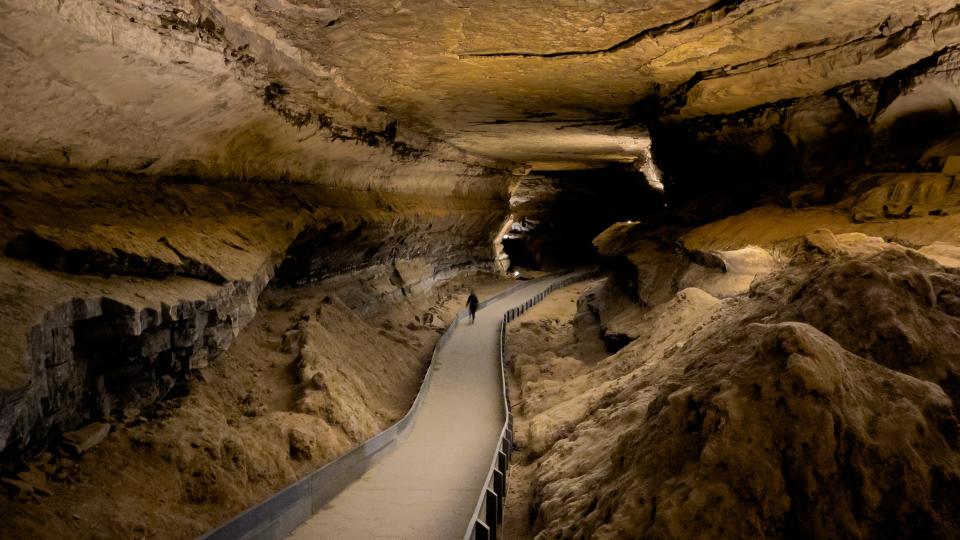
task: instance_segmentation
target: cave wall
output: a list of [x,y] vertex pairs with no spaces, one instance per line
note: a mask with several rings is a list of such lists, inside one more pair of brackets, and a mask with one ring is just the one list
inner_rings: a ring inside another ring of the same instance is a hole
[[958,50],[947,48],[913,65],[884,78],[859,81],[830,89],[823,94],[771,103],[731,115],[698,117],[676,122],[659,122],[652,130],[657,163],[665,173],[668,200],[675,213],[696,221],[705,221],[765,203],[799,206],[836,201],[850,193],[850,187],[862,173],[939,172],[958,148],[956,134],[960,126],[958,108]]
[[[107,295],[92,296],[93,291],[74,291],[78,296],[45,309],[38,324],[29,327],[26,334],[8,336],[21,342],[4,353],[4,367],[11,379],[16,369],[19,380],[0,389],[0,438],[2,455],[13,456],[29,448],[37,448],[49,440],[88,421],[122,416],[127,408],[133,409],[164,397],[190,370],[206,367],[211,360],[224,351],[256,312],[257,300],[272,276],[273,268],[269,265],[247,280],[233,281],[219,287],[208,287],[198,283],[167,284],[174,297],[142,303],[144,293],[155,296],[149,285],[118,283],[125,290],[116,298]],[[5,271],[36,273],[36,269],[6,261]],[[24,371],[14,364],[18,359],[25,365]]]
[[[543,265],[590,260],[590,240],[612,221],[658,219],[701,223],[766,202],[797,206],[833,201],[863,187],[862,173],[935,171],[960,152],[956,87],[959,8],[944,0],[811,2],[784,7],[777,1],[677,2],[654,9],[631,2],[553,6],[520,2],[510,10],[484,2],[467,9],[454,3],[160,0],[0,0],[0,52],[5,60],[0,79],[0,174],[2,342],[0,445],[18,451],[131,399],[110,390],[134,381],[148,400],[186,371],[223,351],[245,320],[274,269],[285,286],[362,272],[387,272],[396,295],[423,277],[490,262],[492,236],[507,216],[508,170],[529,171],[529,163],[572,155],[591,164],[637,155],[638,133],[625,128],[650,126],[657,164],[665,173],[667,210],[631,170],[547,173],[529,184],[529,200],[513,206],[514,223],[537,222],[516,238]],[[647,260],[629,262],[673,282],[674,236],[652,239]]]
[[[434,283],[460,269],[491,266],[493,235],[506,216],[509,175],[502,162],[470,155],[412,127],[414,119],[399,121],[352,89],[333,68],[309,60],[267,22],[271,6],[176,0],[138,3],[110,0],[0,1],[4,71],[0,91],[5,113],[0,120],[0,288],[3,355],[0,359],[0,452],[7,457],[35,449],[82,422],[124,414],[124,410],[159,398],[179,381],[223,352],[255,313],[258,295],[268,284],[295,285],[345,275],[378,282],[383,273],[392,287],[378,290],[385,299]],[[337,17],[336,10],[283,4],[297,13],[301,27],[324,27]]]
[[[259,17],[278,6],[244,6],[195,0],[162,0],[138,3],[115,0],[4,0],[0,7],[4,38],[0,45],[5,62],[0,94],[6,112],[0,120],[0,159],[37,164],[195,178],[312,182],[345,187],[446,192],[455,188],[457,174],[467,165],[490,165],[412,127],[416,118],[399,121],[352,89],[333,68],[308,60],[287,39]],[[327,25],[332,9],[286,6],[299,14],[301,27]],[[368,174],[373,162],[381,164],[377,175]],[[429,153],[435,161],[418,160]],[[440,181],[437,172],[452,181]]]
[[[32,450],[87,421],[115,417],[160,398],[195,369],[204,367],[227,349],[256,311],[259,294],[271,283],[297,285],[341,275],[391,285],[377,289],[384,300],[427,288],[463,269],[493,269],[492,237],[507,213],[505,172],[463,165],[453,179],[446,177],[449,165],[432,163],[423,156],[417,158],[416,175],[432,170],[438,183],[463,184],[459,191],[442,196],[430,193],[360,190],[309,183],[235,182],[45,167],[7,163],[0,167],[0,242],[5,246],[0,261],[0,322],[3,326],[0,389],[0,453],[8,457]],[[375,177],[378,168],[372,163],[366,174]]]

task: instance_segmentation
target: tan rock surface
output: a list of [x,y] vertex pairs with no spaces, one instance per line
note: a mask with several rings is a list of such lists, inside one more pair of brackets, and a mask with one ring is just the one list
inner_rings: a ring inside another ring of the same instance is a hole
[[[191,537],[352,446],[402,414],[422,373],[422,355],[454,309],[442,284],[464,269],[527,267],[519,278],[603,257],[606,281],[571,288],[531,312],[511,330],[518,441],[523,447],[521,512],[533,507],[540,537],[956,537],[959,516],[957,442],[960,205],[954,164],[960,153],[960,7],[948,0],[736,0],[511,2],[438,0],[0,0],[0,453],[11,498],[0,510],[3,536],[147,536],[173,530]],[[97,420],[115,429],[79,460],[43,454],[64,433]],[[159,494],[132,491],[155,477]],[[508,528],[527,535],[529,523],[513,518]]]
[[[513,503],[515,535],[541,538],[587,536],[600,538],[742,536],[766,537],[855,535],[948,538],[957,534],[955,489],[960,481],[960,458],[955,450],[958,436],[955,337],[960,334],[953,306],[959,277],[913,251],[889,245],[879,253],[797,263],[758,281],[749,297],[702,303],[688,290],[644,315],[628,317],[637,339],[593,367],[583,366],[579,382],[566,382],[565,391],[540,397],[577,414],[544,453],[531,453],[519,476],[534,486],[520,504]],[[538,342],[521,327],[510,332],[513,358],[524,358]],[[516,422],[533,430],[554,425],[549,415],[524,413]],[[553,341],[570,332],[569,316],[548,335]],[[540,319],[536,308],[525,315],[530,326]],[[585,406],[584,396],[604,396]],[[520,385],[518,398],[523,399],[527,390]]]
[[[78,461],[58,456],[41,466],[50,467],[49,494],[39,505],[33,496],[4,499],[0,507],[0,536],[46,538],[60,537],[93,538],[142,536],[191,539],[345,452],[404,415],[416,393],[439,330],[461,309],[470,285],[485,297],[513,283],[467,273],[430,287],[429,291],[385,300],[373,283],[390,281],[390,273],[368,271],[365,280],[355,276],[348,287],[338,280],[301,288],[268,290],[254,319],[216,363],[195,372],[189,381],[174,388],[165,399],[112,422],[113,431]],[[421,324],[429,312],[433,325]],[[323,405],[315,410],[306,403]]]
[[[26,166],[0,167],[1,211],[17,218],[0,222],[0,239],[7,255],[0,258],[0,407],[0,449],[22,450],[44,444],[50,436],[106,416],[126,402],[155,399],[170,385],[162,377],[177,377],[208,362],[224,350],[256,313],[257,298],[278,269],[280,281],[311,281],[370,267],[397,275],[381,292],[385,295],[429,291],[436,277],[452,268],[481,264],[491,255],[490,232],[503,218],[502,202],[486,186],[454,198],[414,193],[375,193],[307,184],[303,189],[259,183],[239,185],[165,180],[106,172],[75,172]],[[116,361],[128,366],[127,374],[112,380]]]
[[[948,52],[960,39],[960,17],[951,1],[925,0],[905,3],[891,0],[810,1],[788,6],[777,0],[704,1],[535,4],[483,2],[464,5],[449,2],[397,3],[380,0],[305,2],[173,2],[150,0],[137,9],[126,2],[86,0],[5,0],[1,13],[5,30],[5,103],[17,105],[4,116],[4,158],[53,164],[96,165],[152,172],[188,171],[204,175],[321,178],[339,183],[336,171],[366,150],[335,139],[385,133],[390,122],[399,121],[401,146],[459,156],[439,138],[488,157],[539,162],[538,154],[566,146],[567,154],[604,155],[595,142],[603,141],[625,160],[640,154],[616,143],[617,135],[588,123],[625,116],[636,103],[658,100],[668,118],[690,118],[731,113],[784,100],[818,95],[852,82],[879,80]],[[567,124],[581,139],[573,141],[555,128]],[[891,117],[924,105],[926,94]],[[547,161],[571,160],[556,154]],[[650,141],[642,132],[632,139]]]

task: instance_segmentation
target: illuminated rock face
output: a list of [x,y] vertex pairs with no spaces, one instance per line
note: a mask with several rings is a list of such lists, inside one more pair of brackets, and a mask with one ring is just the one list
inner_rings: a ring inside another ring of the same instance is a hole
[[0,224],[0,241],[7,247],[0,259],[0,346],[0,451],[7,455],[38,446],[92,418],[122,417],[125,410],[155,401],[192,370],[204,367],[222,353],[253,317],[259,295],[275,276],[282,284],[295,285],[339,275],[357,275],[358,282],[388,275],[389,287],[379,290],[383,300],[426,289],[455,269],[491,267],[492,232],[506,216],[503,202],[491,197],[362,192],[309,184],[173,181],[144,176],[8,165],[0,170],[3,213],[16,217]]
[[[505,263],[493,238],[520,243],[533,266],[590,261],[591,239],[614,221],[664,222],[669,231],[600,238],[599,251],[614,256],[632,291],[646,305],[658,305],[692,282],[720,296],[742,294],[746,282],[776,265],[743,245],[675,245],[684,228],[765,204],[797,207],[853,201],[841,210],[878,237],[889,220],[923,219],[939,232],[900,235],[925,246],[938,260],[956,261],[944,223],[952,223],[960,121],[956,101],[960,8],[948,0],[783,0],[544,2],[330,0],[0,0],[0,161],[0,237],[5,251],[0,263],[0,450],[17,453],[124,403],[152,399],[173,381],[226,349],[256,308],[256,297],[272,278],[288,286],[362,271],[391,276],[389,298],[455,269]],[[704,244],[737,235],[737,220],[721,222]],[[109,369],[121,357],[132,367],[121,373]],[[512,213],[516,230],[502,229]],[[891,173],[937,176],[890,178]],[[137,397],[115,389],[137,387]]]
[[[560,333],[551,321],[522,320],[512,331],[513,359],[522,394],[516,409],[520,448],[532,455],[533,486],[528,515],[535,518],[534,531],[544,537],[563,536],[572,529],[585,536],[618,538],[718,536],[758,536],[767,538],[857,536],[874,539],[884,536],[946,538],[957,536],[958,499],[950,494],[960,486],[958,353],[958,275],[912,249],[860,234],[821,235],[818,242],[808,242],[781,271],[758,276],[748,292],[722,301],[699,287],[705,283],[716,292],[717,281],[687,272],[683,289],[649,309],[617,306],[596,289],[580,301],[600,316],[607,333],[626,342],[614,355],[596,362],[573,353],[544,354],[529,346],[573,343],[576,319]],[[719,258],[731,274],[761,266],[755,249],[721,253]]]
[[[865,123],[891,124],[887,147],[903,142],[897,118],[942,125],[943,119],[921,118],[927,110],[950,117],[954,47],[960,39],[960,13],[949,0],[895,1],[891,0],[813,1],[788,6],[777,0],[650,2],[567,3],[545,6],[534,2],[458,4],[434,2],[248,0],[241,2],[151,0],[135,4],[114,0],[5,0],[0,13],[4,29],[4,117],[0,122],[1,157],[52,164],[204,176],[305,179],[355,185],[401,187],[387,180],[354,177],[343,163],[375,159],[371,147],[388,148],[396,160],[431,154],[469,161],[457,148],[490,158],[523,162],[611,159],[629,160],[636,153],[620,140],[632,133],[611,129],[629,113],[655,125],[741,112],[788,100],[828,95],[788,114],[783,131],[792,144],[842,136],[855,139]],[[778,125],[781,118],[749,118],[723,131],[739,133],[741,127]],[[741,141],[779,153],[787,142],[770,132],[771,140]],[[685,129],[716,131],[707,125],[683,124]],[[782,103],[768,115],[784,116]]]

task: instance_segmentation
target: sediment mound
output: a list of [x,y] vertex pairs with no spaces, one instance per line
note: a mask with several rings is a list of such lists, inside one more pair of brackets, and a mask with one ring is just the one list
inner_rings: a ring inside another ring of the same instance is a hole
[[882,537],[951,538],[960,533],[955,518],[960,510],[960,465],[958,426],[949,398],[935,385],[887,369],[848,352],[824,334],[801,322],[769,325],[751,324],[730,338],[693,354],[684,374],[662,385],[642,418],[611,414],[595,427],[628,431],[619,437],[597,489],[574,493],[559,482],[544,488],[541,520],[545,528],[537,538],[565,537],[573,533],[559,524],[576,524],[577,533],[596,538],[763,537]]
[[[824,332],[846,349],[888,367],[941,385],[956,403],[960,403],[960,275],[913,251],[887,244],[887,248],[870,257],[834,260],[812,270],[808,267],[797,268],[778,279],[758,283],[755,288],[766,319],[806,322]],[[784,287],[784,281],[797,280]]]
[[[960,276],[912,250],[889,244],[871,254],[811,260],[800,258],[797,264],[755,282],[750,294],[717,302],[710,315],[681,332],[663,332],[672,311],[657,309],[620,319],[637,327],[630,334],[635,340],[576,379],[586,395],[595,395],[574,425],[568,424],[535,462],[531,513],[537,538],[956,538],[960,533],[960,432],[956,411],[960,321],[957,305]],[[532,433],[540,422],[551,425],[551,414],[526,420]],[[552,410],[585,405],[571,401],[552,405]]]

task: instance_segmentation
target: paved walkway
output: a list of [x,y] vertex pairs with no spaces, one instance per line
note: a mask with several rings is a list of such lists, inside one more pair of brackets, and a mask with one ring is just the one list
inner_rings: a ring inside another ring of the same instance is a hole
[[290,537],[297,540],[316,539],[431,539],[462,540],[483,485],[504,420],[499,366],[497,326],[505,311],[522,303],[564,277],[556,277],[523,286],[480,310],[475,324],[463,321],[437,356],[432,380],[416,422],[407,439],[296,530]]

